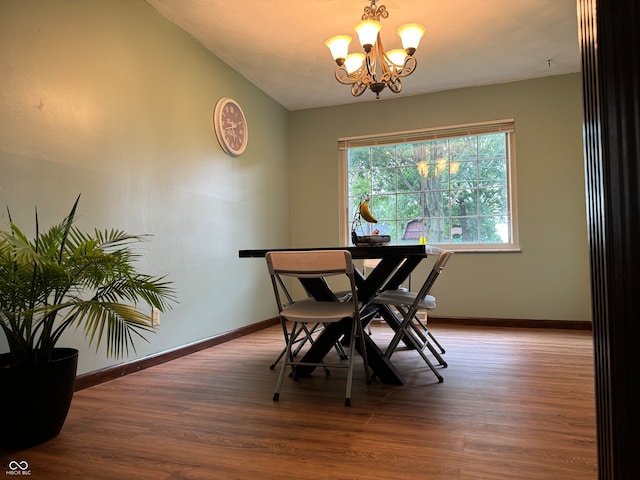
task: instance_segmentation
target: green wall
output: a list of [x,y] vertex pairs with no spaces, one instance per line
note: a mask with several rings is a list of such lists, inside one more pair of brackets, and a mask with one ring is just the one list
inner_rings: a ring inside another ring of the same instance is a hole
[[[169,275],[179,293],[179,305],[162,317],[159,332],[149,337],[150,343],[138,342],[138,357],[179,347],[274,316],[273,298],[263,262],[238,258],[238,249],[264,245],[285,245],[290,239],[287,147],[287,111],[140,0],[1,0],[0,5],[0,224],[7,226],[6,206],[19,225],[32,225],[36,204],[42,226],[61,221],[80,192],[79,223],[83,228],[121,228],[128,232],[152,234],[143,263],[144,272]],[[212,129],[212,114],[216,101],[222,96],[234,98],[242,105],[249,122],[250,140],[245,154],[236,159],[223,154]],[[61,343],[81,349],[79,373],[91,371],[129,359],[109,359],[87,347],[80,333],[71,333]],[[0,351],[7,350],[4,335],[0,335]]]
[[[393,93],[383,91],[384,100],[365,101],[341,106],[292,112],[290,116],[290,141],[292,200],[291,204],[292,240],[294,245],[331,246],[339,243],[339,162],[337,142],[340,137],[363,135],[513,118],[516,125],[516,164],[520,243],[522,251],[518,253],[457,253],[434,288],[438,298],[437,315],[455,317],[567,320],[590,320],[590,312],[582,140],[581,77],[575,74],[393,99]],[[350,95],[345,87],[344,96]]]
[[[151,233],[142,267],[150,274],[168,274],[178,291],[180,304],[161,318],[161,328],[128,359],[112,359],[86,345],[80,333],[72,332],[61,343],[81,349],[79,374],[179,347],[275,316],[274,302],[264,263],[257,259],[238,259],[238,249],[338,244],[338,137],[515,117],[517,132],[517,164],[521,254],[456,254],[437,286],[438,314],[449,316],[589,320],[589,308],[581,128],[580,76],[572,75],[396,99],[387,92],[381,101],[365,101],[337,107],[288,112],[140,0],[1,0],[0,7],[0,223],[7,224],[6,205],[19,225],[31,225],[36,205],[43,228],[62,219],[80,192],[79,223],[82,228],[121,228],[131,233]],[[246,154],[234,159],[223,154],[212,130],[212,114],[216,101],[222,96],[239,100],[249,121],[250,139]],[[0,337],[0,351],[6,351],[6,341]]]

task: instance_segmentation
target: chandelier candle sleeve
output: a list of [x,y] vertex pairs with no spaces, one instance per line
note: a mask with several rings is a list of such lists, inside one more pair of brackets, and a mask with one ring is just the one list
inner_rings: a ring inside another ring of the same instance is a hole
[[329,38],[324,44],[329,48],[334,59],[339,66],[343,65],[348,54],[349,45],[352,39],[349,35],[339,35]]
[[408,76],[415,70],[417,63],[414,55],[425,32],[425,28],[421,25],[413,23],[401,26],[397,32],[401,39],[403,48],[386,52],[382,44],[380,33],[382,26],[380,19],[390,16],[384,5],[376,6],[376,0],[371,0],[371,5],[366,7],[359,23],[355,27],[362,49],[364,53],[349,54],[348,49],[352,38],[347,35],[338,35],[330,38],[324,43],[330,50],[333,58],[337,65],[335,76],[338,82],[351,86],[351,92],[353,96],[359,96],[368,89],[375,93],[378,99],[381,91],[387,88],[395,93],[399,93],[402,88],[401,78]]
[[348,54],[344,62],[344,65],[348,73],[351,74],[358,71],[362,66],[365,60],[366,56],[361,53],[354,53],[352,54]]
[[400,27],[397,32],[401,38],[403,46],[408,55],[413,55],[417,49],[420,41],[425,32],[425,30],[423,26],[413,23],[411,23]]
[[407,56],[406,51],[401,49],[395,49],[387,52],[387,57],[391,62],[393,66],[400,66],[404,65],[405,60]]
[[375,44],[382,26],[380,22],[372,20],[364,20],[355,27],[355,30],[358,34],[359,39],[362,47],[366,53],[371,52],[374,44]]

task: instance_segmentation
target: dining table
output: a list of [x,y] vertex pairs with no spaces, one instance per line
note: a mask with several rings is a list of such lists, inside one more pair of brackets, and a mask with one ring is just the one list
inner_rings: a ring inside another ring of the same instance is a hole
[[[415,268],[430,255],[438,255],[443,249],[427,244],[405,244],[401,245],[377,245],[330,247],[270,248],[239,250],[239,258],[264,258],[269,251],[346,250],[350,252],[353,259],[377,259],[379,263],[372,269],[368,269],[366,277],[358,268],[355,272],[358,301],[367,306],[362,310],[361,319],[365,327],[377,315],[381,316],[390,327],[396,331],[400,326],[400,319],[388,306],[369,303],[372,298],[381,291],[399,288],[409,277]],[[404,378],[389,358],[385,357],[384,352],[369,335],[365,333],[365,343],[369,365],[375,375],[382,383],[393,384],[404,384]],[[320,333],[304,356],[302,361],[319,362],[324,358],[345,333],[350,332],[349,322],[337,322],[329,325]],[[339,301],[335,294],[324,281],[316,279],[300,279],[307,293],[320,301]],[[312,374],[314,367],[298,367],[298,375],[303,376]]]

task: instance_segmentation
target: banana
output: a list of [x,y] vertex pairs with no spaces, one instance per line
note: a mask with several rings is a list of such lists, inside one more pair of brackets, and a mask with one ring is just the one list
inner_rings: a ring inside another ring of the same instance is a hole
[[359,204],[359,211],[362,218],[366,221],[372,223],[377,223],[377,219],[372,215],[369,209],[368,202],[364,201]]

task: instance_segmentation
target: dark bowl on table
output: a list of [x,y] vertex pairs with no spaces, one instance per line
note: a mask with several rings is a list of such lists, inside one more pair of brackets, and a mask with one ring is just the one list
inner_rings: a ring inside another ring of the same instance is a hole
[[383,246],[388,245],[391,239],[390,235],[362,235],[364,236],[353,235],[353,243],[357,246]]

